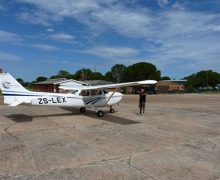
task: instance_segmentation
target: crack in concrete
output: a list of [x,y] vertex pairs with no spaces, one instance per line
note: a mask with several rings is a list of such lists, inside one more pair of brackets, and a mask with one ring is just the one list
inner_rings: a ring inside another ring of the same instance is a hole
[[132,165],[132,161],[131,163],[133,156],[135,156],[135,153],[134,155],[130,155],[129,158],[129,162],[127,164],[134,169],[143,174],[147,176],[148,177],[153,178],[151,179],[157,180],[155,178],[144,172],[136,167],[137,166]]
[[9,136],[10,136],[15,139],[16,139],[16,141],[23,143],[18,137],[12,134],[9,130],[9,128],[10,128],[18,123],[13,123],[15,124],[12,124],[4,129],[7,134],[8,132]]
[[70,134],[77,135],[79,139],[80,139],[93,147],[94,147],[100,151],[112,157],[112,155],[104,151],[100,148],[94,144],[87,140],[86,140],[79,135],[81,134],[75,133],[68,131],[69,128],[65,128],[61,126],[57,123],[50,119],[50,121],[51,121],[55,124],[60,128],[64,130],[66,132]]
[[[18,146],[11,148],[1,151],[0,152],[4,152],[9,150],[23,147],[26,147],[25,143],[22,141],[16,136],[12,134],[9,130],[9,128],[10,128],[18,123],[13,123],[15,124],[12,124],[4,129],[6,133],[8,133],[10,137],[14,138],[14,140],[15,138],[17,142],[21,143],[20,146]],[[31,156],[33,158],[36,168],[38,172],[42,172],[41,171],[39,168],[35,158]]]

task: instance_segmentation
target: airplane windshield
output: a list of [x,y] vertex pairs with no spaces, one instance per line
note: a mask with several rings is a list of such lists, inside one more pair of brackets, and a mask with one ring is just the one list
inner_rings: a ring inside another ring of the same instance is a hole
[[107,94],[109,91],[105,89],[103,90],[104,94]]
[[76,94],[78,91],[79,90],[75,90],[69,93],[73,94]]

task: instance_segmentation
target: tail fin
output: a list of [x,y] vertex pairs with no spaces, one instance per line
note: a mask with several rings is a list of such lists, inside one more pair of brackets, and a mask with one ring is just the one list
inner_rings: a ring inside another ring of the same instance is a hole
[[8,73],[0,73],[0,88],[2,91],[3,96],[4,94],[4,102],[5,104],[9,104],[13,106],[13,102],[15,104],[20,104],[19,102],[23,101],[25,99],[21,95],[29,91],[24,88],[21,84]]

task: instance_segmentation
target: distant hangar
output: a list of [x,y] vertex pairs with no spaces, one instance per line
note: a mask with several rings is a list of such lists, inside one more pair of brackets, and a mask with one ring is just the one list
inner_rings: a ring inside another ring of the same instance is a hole
[[65,93],[66,92],[58,87],[63,86],[73,86],[80,85],[78,86],[89,85],[97,85],[112,84],[112,82],[101,80],[92,80],[84,81],[84,82],[71,79],[68,79],[68,80],[64,78],[60,78],[56,79],[48,79],[45,81],[34,83],[32,87],[33,89],[33,91],[46,92],[63,93]]

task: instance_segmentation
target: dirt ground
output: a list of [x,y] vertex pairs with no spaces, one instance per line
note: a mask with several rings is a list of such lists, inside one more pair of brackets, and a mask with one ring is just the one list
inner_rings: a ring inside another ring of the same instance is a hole
[[81,114],[77,108],[70,108],[48,107],[23,105],[15,107],[9,107],[3,104],[3,97],[0,97],[0,179],[35,179],[103,179],[107,180],[118,179],[130,180],[145,179],[165,179],[220,179],[220,95],[184,94],[176,95],[151,95],[147,96],[147,102],[146,111],[143,115],[139,115],[138,104],[138,95],[125,95],[120,105],[114,107],[116,113],[109,113],[107,108],[102,108],[105,112],[104,117],[98,118],[95,112],[88,109],[85,113]]

